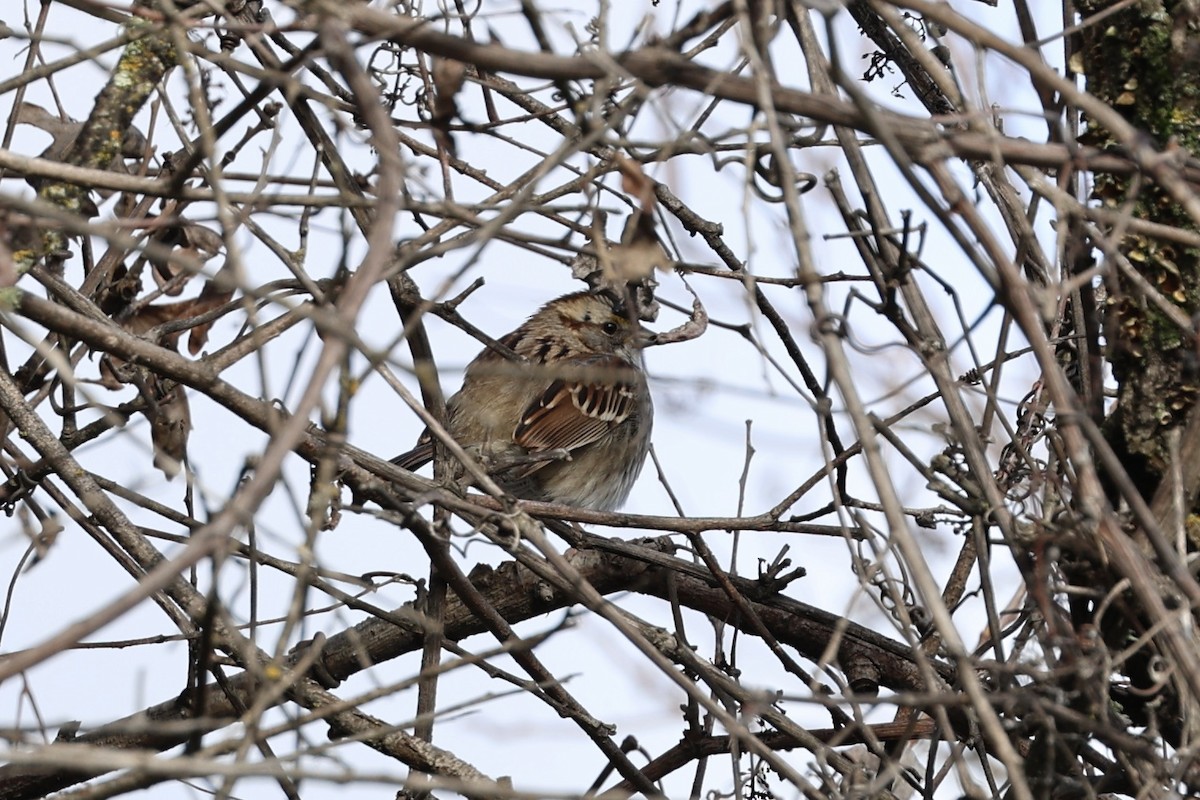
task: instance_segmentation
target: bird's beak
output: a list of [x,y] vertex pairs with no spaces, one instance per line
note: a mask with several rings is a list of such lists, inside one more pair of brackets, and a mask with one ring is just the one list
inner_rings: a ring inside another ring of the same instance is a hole
[[634,343],[639,348],[643,348],[657,344],[657,334],[644,326],[638,326],[634,336]]

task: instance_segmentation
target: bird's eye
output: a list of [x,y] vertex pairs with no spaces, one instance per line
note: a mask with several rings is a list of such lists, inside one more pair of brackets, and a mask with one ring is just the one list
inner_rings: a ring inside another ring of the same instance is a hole
[[607,321],[602,326],[602,331],[607,335],[615,335],[619,329],[619,327],[617,323],[613,321]]

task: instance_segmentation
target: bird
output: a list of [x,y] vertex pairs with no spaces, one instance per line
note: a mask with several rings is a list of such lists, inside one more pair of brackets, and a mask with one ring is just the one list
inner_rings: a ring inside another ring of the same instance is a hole
[[[612,294],[583,291],[561,296],[545,304],[524,323],[497,341],[509,352],[487,347],[468,364],[461,389],[447,401],[446,430],[467,452],[482,463],[500,487],[515,497],[602,511],[613,511],[624,504],[643,466],[649,450],[654,411],[641,352],[653,335],[630,316],[627,304]],[[434,458],[434,439],[426,429],[413,449],[391,460],[408,470],[416,470]]]

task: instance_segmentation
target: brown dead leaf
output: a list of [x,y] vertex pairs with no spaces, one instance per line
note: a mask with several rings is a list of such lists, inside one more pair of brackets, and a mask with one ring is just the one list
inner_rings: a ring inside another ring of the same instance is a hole
[[707,313],[695,291],[685,281],[684,286],[693,297],[692,313],[687,321],[672,330],[655,334],[649,346],[660,345],[692,340],[702,335],[707,330],[709,319]]
[[671,271],[672,260],[657,237],[653,217],[643,212],[636,212],[628,218],[619,244],[610,244],[601,236],[594,236],[593,241],[605,280],[616,285],[640,281],[652,275],[656,268],[662,271]]
[[170,381],[156,381],[145,394],[147,401],[146,415],[151,422],[151,436],[154,447],[154,466],[162,471],[168,479],[173,479],[181,470],[186,457],[188,440],[191,429],[190,408],[183,385]]
[[42,153],[40,157],[48,160],[61,161],[82,130],[84,123],[72,120],[64,120],[52,114],[44,108],[33,103],[23,102],[16,109],[15,123],[19,125],[24,124],[36,127],[52,136],[52,143]]
[[[125,329],[138,335],[144,335],[157,327],[173,322],[183,321],[203,315],[228,303],[232,298],[234,291],[234,282],[224,267],[206,282],[198,297],[176,302],[143,305],[121,322]],[[192,330],[192,338],[189,348],[193,355],[203,346],[212,323],[211,321],[164,333],[158,341],[164,346],[174,350],[184,330]],[[204,330],[197,338],[196,330]]]
[[[194,299],[175,303],[145,305],[121,322],[122,327],[131,332],[142,336],[154,328],[172,320],[186,318],[186,307],[195,302]],[[165,346],[174,348],[179,336],[179,332],[162,336],[161,343]]]
[[456,112],[456,102],[455,97],[464,85],[467,71],[465,63],[449,58],[434,57],[431,74],[436,95],[434,110],[436,116],[440,105],[442,111]]
[[645,174],[640,163],[632,160],[619,153],[614,156],[614,161],[622,177],[622,189],[639,203],[642,213],[648,216],[652,215],[655,209],[655,181]]
[[113,270],[107,284],[100,293],[97,303],[102,311],[109,316],[116,318],[123,314],[142,291],[142,283],[139,272],[130,272],[124,264],[118,264]]
[[47,557],[51,549],[56,542],[59,535],[65,528],[56,515],[51,514],[40,520],[40,525],[37,531],[33,531],[32,521],[28,519],[25,504],[21,504],[19,512],[23,528],[30,537],[35,553],[24,570],[27,572]]
[[[144,305],[120,321],[121,327],[141,337],[160,327],[175,322],[185,322],[225,306],[233,297],[234,283],[226,269],[222,269],[207,282],[197,298],[170,303]],[[208,335],[215,320],[211,319],[160,333],[155,340],[164,347],[174,350],[178,350],[178,341],[185,331],[189,331],[188,350],[194,357],[207,342]],[[129,381],[120,374],[125,362],[109,354],[100,361],[100,384],[110,389],[118,389]],[[126,280],[122,267],[120,281]]]
[[99,375],[98,384],[113,392],[121,389],[129,382],[122,378],[119,372],[126,362],[110,355],[104,353],[99,360]]
[[[179,224],[170,226],[153,237],[155,241],[175,248],[178,254],[188,256],[193,264],[205,263],[219,254],[224,246],[224,242],[220,234],[200,224],[183,220]],[[155,260],[152,273],[155,283],[163,293],[172,296],[178,296],[195,272],[184,268],[179,262],[173,259],[169,261],[163,260]]]
[[466,64],[454,59],[435,57],[432,63],[431,74],[434,95],[431,110],[431,122],[434,134],[440,147],[452,156],[456,155],[456,146],[448,126],[459,113],[456,97],[464,85],[467,72]]
[[[228,270],[222,268],[213,278],[206,283],[195,303],[194,315],[204,314],[223,306],[232,300],[234,292],[234,282]],[[188,341],[188,353],[194,356],[199,353],[208,340],[208,336],[215,319],[195,325],[191,330]]]

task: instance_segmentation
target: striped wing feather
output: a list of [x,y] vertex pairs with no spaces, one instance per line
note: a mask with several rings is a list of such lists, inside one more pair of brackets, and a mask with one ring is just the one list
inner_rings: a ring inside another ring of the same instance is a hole
[[[575,450],[600,440],[615,426],[627,419],[635,408],[635,390],[630,383],[609,380],[602,383],[558,379],[554,381],[523,415],[514,433],[514,442],[532,452],[560,449]],[[616,358],[598,359],[594,365],[597,369],[608,370],[627,368],[627,364]]]

